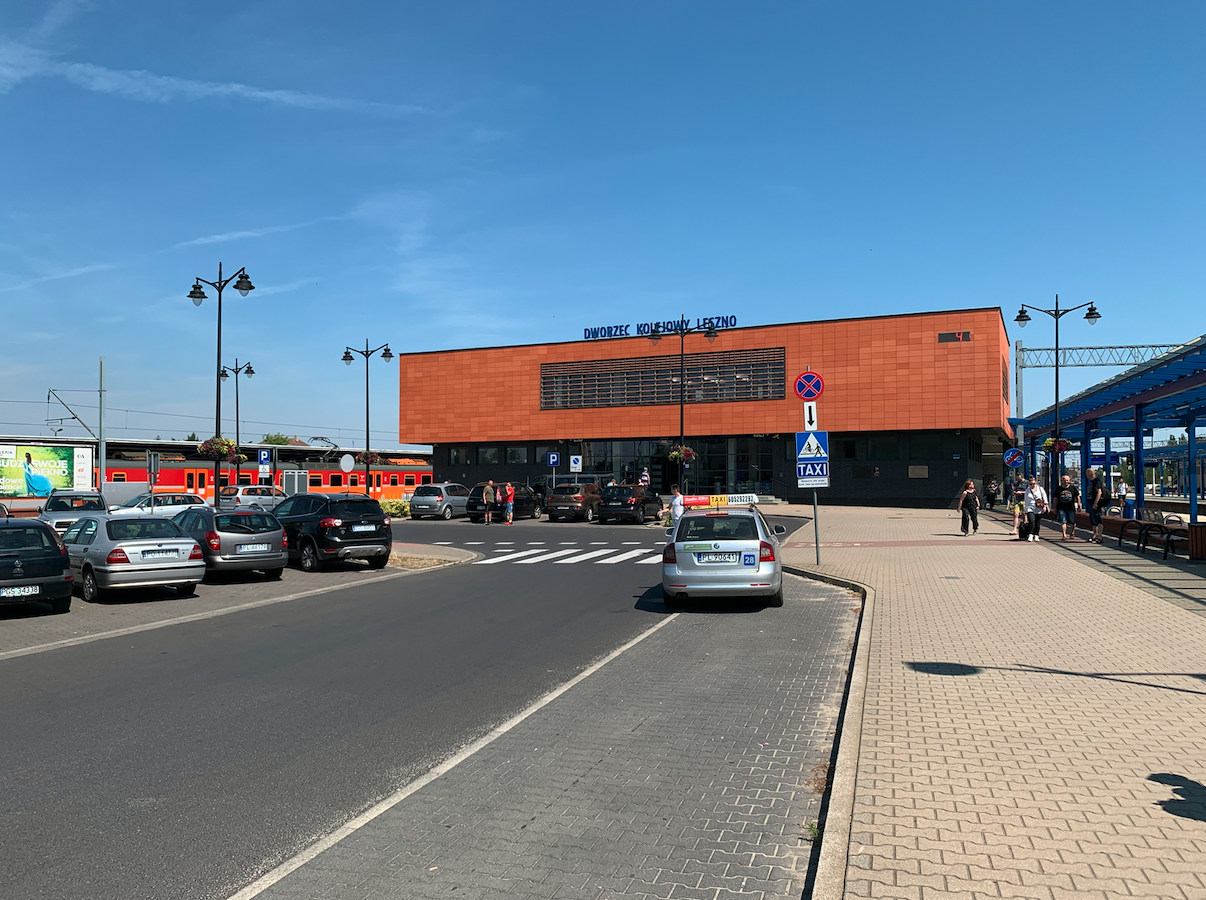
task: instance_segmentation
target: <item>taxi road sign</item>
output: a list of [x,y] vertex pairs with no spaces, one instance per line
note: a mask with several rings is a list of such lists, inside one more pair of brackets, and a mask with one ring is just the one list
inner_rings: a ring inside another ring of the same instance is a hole
[[802,400],[814,400],[822,394],[824,389],[824,380],[820,374],[812,371],[807,371],[800,374],[795,381],[795,391]]
[[830,487],[828,432],[803,432],[796,434],[796,458],[798,488]]

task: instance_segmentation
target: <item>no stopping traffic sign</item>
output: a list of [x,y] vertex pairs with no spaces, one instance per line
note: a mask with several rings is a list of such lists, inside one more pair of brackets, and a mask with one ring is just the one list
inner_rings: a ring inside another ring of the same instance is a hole
[[822,394],[824,389],[824,380],[818,372],[807,371],[800,374],[795,381],[795,391],[802,400],[814,400]]

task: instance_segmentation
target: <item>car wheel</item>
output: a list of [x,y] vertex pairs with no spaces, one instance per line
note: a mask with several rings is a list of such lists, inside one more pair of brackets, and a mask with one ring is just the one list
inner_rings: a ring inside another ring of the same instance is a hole
[[274,568],[263,571],[266,577],[271,580],[278,580],[282,578],[284,569],[282,568]]
[[310,573],[318,572],[321,567],[321,561],[316,547],[312,541],[307,541],[301,546],[300,553],[300,566],[303,571]]
[[452,517],[452,510],[450,506],[445,506],[442,512],[442,518],[445,520],[450,520]]
[[584,522],[590,523],[594,521],[594,511],[592,507],[588,506],[585,511],[584,516]]
[[541,514],[541,509],[538,505],[534,505],[531,515],[531,519],[538,519]]
[[385,568],[389,560],[388,554],[369,558],[369,569],[381,569]]
[[53,614],[64,614],[69,612],[72,598],[70,594],[65,597],[54,599],[51,603]]
[[782,607],[784,603],[783,588],[781,583],[780,589],[773,595],[769,598],[768,605],[771,607]]
[[81,582],[81,590],[84,601],[91,603],[99,601],[101,592],[95,578],[93,571],[89,569],[84,571]]
[[187,584],[176,585],[175,590],[180,597],[189,597],[195,595],[196,583],[185,583]]

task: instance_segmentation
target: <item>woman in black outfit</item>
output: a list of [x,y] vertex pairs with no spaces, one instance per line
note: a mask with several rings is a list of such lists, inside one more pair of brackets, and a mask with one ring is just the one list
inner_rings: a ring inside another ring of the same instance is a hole
[[980,505],[973,481],[967,480],[960,495],[959,507],[962,514],[962,522],[961,526],[963,535],[967,537],[970,518],[973,534],[978,533],[978,510]]

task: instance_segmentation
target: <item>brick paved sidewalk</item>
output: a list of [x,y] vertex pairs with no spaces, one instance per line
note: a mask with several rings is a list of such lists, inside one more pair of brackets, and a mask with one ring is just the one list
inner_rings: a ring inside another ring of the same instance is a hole
[[[919,898],[990,897],[1127,897],[1206,898],[1206,617],[1196,614],[1204,585],[1192,566],[1163,567],[1105,546],[1011,541],[1007,526],[985,515],[978,537],[958,537],[959,516],[951,511],[828,508],[821,511],[822,572],[872,586],[874,598],[848,860],[844,896]],[[815,568],[810,527],[791,541],[784,558],[802,568]],[[1167,600],[1159,595],[1164,577],[1177,583]]]

